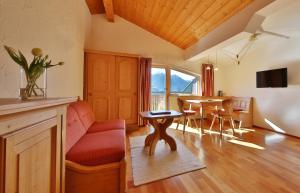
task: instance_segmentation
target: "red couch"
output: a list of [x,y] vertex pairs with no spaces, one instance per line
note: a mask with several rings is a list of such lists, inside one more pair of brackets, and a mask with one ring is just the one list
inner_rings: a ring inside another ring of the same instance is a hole
[[101,122],[97,122],[88,104],[82,101],[77,101],[69,105],[67,112],[66,152],[66,193],[97,193],[101,190],[100,192],[107,193],[125,192],[126,177],[125,144],[125,120],[117,120]]

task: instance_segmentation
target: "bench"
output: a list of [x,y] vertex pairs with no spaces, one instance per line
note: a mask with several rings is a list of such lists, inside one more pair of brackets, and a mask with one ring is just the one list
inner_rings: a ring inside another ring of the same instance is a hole
[[126,158],[125,154],[126,150],[125,141],[125,120],[117,120],[101,122],[97,122],[88,104],[82,101],[77,101],[69,105],[67,113],[66,147],[66,193],[124,193],[126,189]]

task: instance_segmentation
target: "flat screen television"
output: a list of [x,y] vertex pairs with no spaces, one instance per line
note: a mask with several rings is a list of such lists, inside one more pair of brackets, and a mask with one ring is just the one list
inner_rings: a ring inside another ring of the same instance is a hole
[[256,72],[256,87],[259,88],[264,88],[269,87],[273,88],[278,87],[287,87],[288,83],[287,82],[287,68],[282,68],[280,69],[276,69],[272,70],[262,71]]

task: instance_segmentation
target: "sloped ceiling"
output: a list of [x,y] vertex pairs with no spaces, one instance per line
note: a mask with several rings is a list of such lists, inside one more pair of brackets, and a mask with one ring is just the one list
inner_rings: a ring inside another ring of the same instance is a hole
[[[127,20],[166,40],[183,49],[187,48],[199,41],[203,37],[250,4],[254,0],[104,0],[104,2],[111,1],[113,6],[114,13]],[[105,7],[103,4],[103,0],[86,0],[88,6],[90,10],[91,14],[105,13]]]

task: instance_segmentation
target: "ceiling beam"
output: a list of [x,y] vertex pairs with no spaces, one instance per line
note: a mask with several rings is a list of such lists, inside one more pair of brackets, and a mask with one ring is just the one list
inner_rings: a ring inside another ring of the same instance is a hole
[[109,22],[114,22],[114,13],[113,0],[103,0],[103,4],[104,6],[107,19]]

